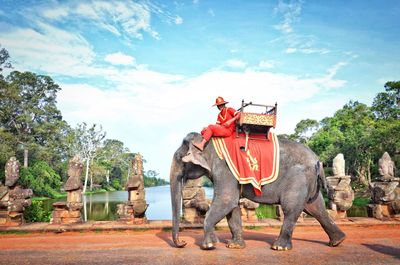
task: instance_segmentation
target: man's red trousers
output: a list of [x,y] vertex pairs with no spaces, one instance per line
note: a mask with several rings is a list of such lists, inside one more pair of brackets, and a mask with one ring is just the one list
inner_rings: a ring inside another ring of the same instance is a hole
[[226,127],[218,124],[212,124],[202,130],[201,133],[204,139],[207,141],[213,136],[222,137],[227,137],[231,135],[232,135],[233,131],[230,127]]

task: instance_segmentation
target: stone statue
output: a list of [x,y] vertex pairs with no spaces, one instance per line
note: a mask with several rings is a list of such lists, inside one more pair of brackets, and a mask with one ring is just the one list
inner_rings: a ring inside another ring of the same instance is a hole
[[333,172],[334,176],[345,176],[345,164],[344,155],[341,153],[339,153],[333,160]]
[[6,164],[5,169],[5,185],[9,187],[10,187],[14,186],[19,178],[19,174],[20,164],[18,160],[14,157],[11,157]]
[[394,179],[395,177],[395,165],[390,156],[386,151],[379,160],[378,162],[379,168],[379,173],[383,181],[389,181]]
[[139,189],[144,189],[143,167],[143,163],[141,153],[136,153],[132,161],[131,168],[131,174],[128,179],[126,185],[126,190]]
[[75,190],[82,189],[81,174],[83,169],[83,165],[79,156],[75,155],[69,162],[68,171],[67,173],[69,177],[66,182],[64,186],[64,190],[67,191],[71,191]]
[[259,203],[254,202],[246,198],[241,198],[239,201],[239,203],[241,210],[242,221],[251,222],[257,221],[258,219],[256,214],[256,210],[259,206]]
[[204,221],[205,215],[209,208],[210,200],[206,199],[205,190],[202,186],[202,178],[192,179],[187,180],[185,185],[182,190],[183,208],[183,218],[185,222],[192,223],[201,223]]
[[135,223],[137,224],[147,222],[145,215],[148,205],[146,202],[145,197],[144,180],[143,159],[140,153],[136,153],[132,161],[131,168],[131,173],[128,177],[126,185],[126,189],[128,192],[128,201],[122,204],[117,205],[118,210],[117,210],[120,220],[125,221],[129,223]]
[[31,205],[31,198],[33,194],[31,189],[24,189],[17,185],[17,182],[19,178],[19,173],[20,163],[15,157],[11,157],[6,164],[5,169],[5,175],[6,179],[5,182],[5,186],[0,185],[0,225],[11,226],[16,226],[20,225],[24,223],[24,219],[23,215],[25,208]]
[[328,197],[329,201],[328,206],[328,211],[332,218],[339,219],[346,217],[346,211],[352,206],[354,198],[354,192],[351,187],[350,183],[351,181],[351,177],[345,175],[345,160],[343,154],[339,153],[333,160],[333,176],[327,177],[328,191]]
[[393,217],[398,214],[400,214],[400,186],[399,188],[400,179],[395,176],[396,171],[394,162],[391,159],[390,155],[386,151],[378,161],[379,169],[379,176],[375,182],[370,183],[370,188],[372,200],[372,204],[368,205],[369,213],[374,217],[378,219],[385,219]]
[[83,206],[82,199],[82,187],[81,174],[83,169],[83,165],[79,156],[76,155],[69,161],[67,173],[69,177],[64,185],[64,189],[67,193],[67,202],[57,202],[53,204],[53,210],[51,223],[58,224],[67,224],[78,223],[82,221],[81,212],[80,212]]

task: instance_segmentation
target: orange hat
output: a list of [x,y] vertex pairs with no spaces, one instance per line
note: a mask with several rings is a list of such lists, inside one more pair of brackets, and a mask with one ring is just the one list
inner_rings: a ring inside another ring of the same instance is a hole
[[212,106],[218,106],[220,105],[229,103],[230,102],[226,102],[223,98],[224,97],[220,97],[220,96],[216,98],[216,103]]

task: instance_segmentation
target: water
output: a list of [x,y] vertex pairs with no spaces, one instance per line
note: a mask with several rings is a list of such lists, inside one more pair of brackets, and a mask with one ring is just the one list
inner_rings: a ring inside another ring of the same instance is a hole
[[[112,192],[108,192],[86,195],[83,196],[83,201],[85,206],[82,210],[82,215],[85,220],[97,221],[116,220],[118,219],[117,210],[117,204],[118,204],[128,201],[128,191],[114,191]],[[172,220],[172,210],[170,194],[170,185],[166,186],[161,186],[145,188],[146,201],[149,205],[146,211],[146,216],[148,220]],[[66,200],[66,198],[61,199],[44,201],[46,210],[51,210],[53,202]],[[205,187],[206,197],[211,199],[213,194],[213,189]]]
[[[88,221],[99,221],[116,220],[118,219],[117,210],[117,205],[128,200],[128,191],[115,191],[113,192],[107,192],[88,195],[83,195],[83,201],[86,203],[82,213],[83,218]],[[172,215],[170,193],[170,187],[168,186],[161,186],[145,188],[146,196],[146,201],[149,205],[146,214],[147,219],[152,220],[172,220]],[[261,205],[257,211],[257,215],[261,218],[276,218],[276,213],[275,206],[271,205]],[[366,206],[352,206],[347,212],[348,217],[367,217],[368,215]],[[45,210],[52,211],[52,203],[63,200],[61,199],[44,201]],[[212,199],[214,189],[205,187],[206,197]]]

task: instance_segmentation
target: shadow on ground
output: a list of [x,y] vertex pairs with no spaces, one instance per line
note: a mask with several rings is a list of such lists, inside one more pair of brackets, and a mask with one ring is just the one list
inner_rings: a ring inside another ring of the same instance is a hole
[[379,244],[361,244],[372,250],[386,255],[390,255],[397,259],[400,259],[400,248],[388,246],[383,245]]

